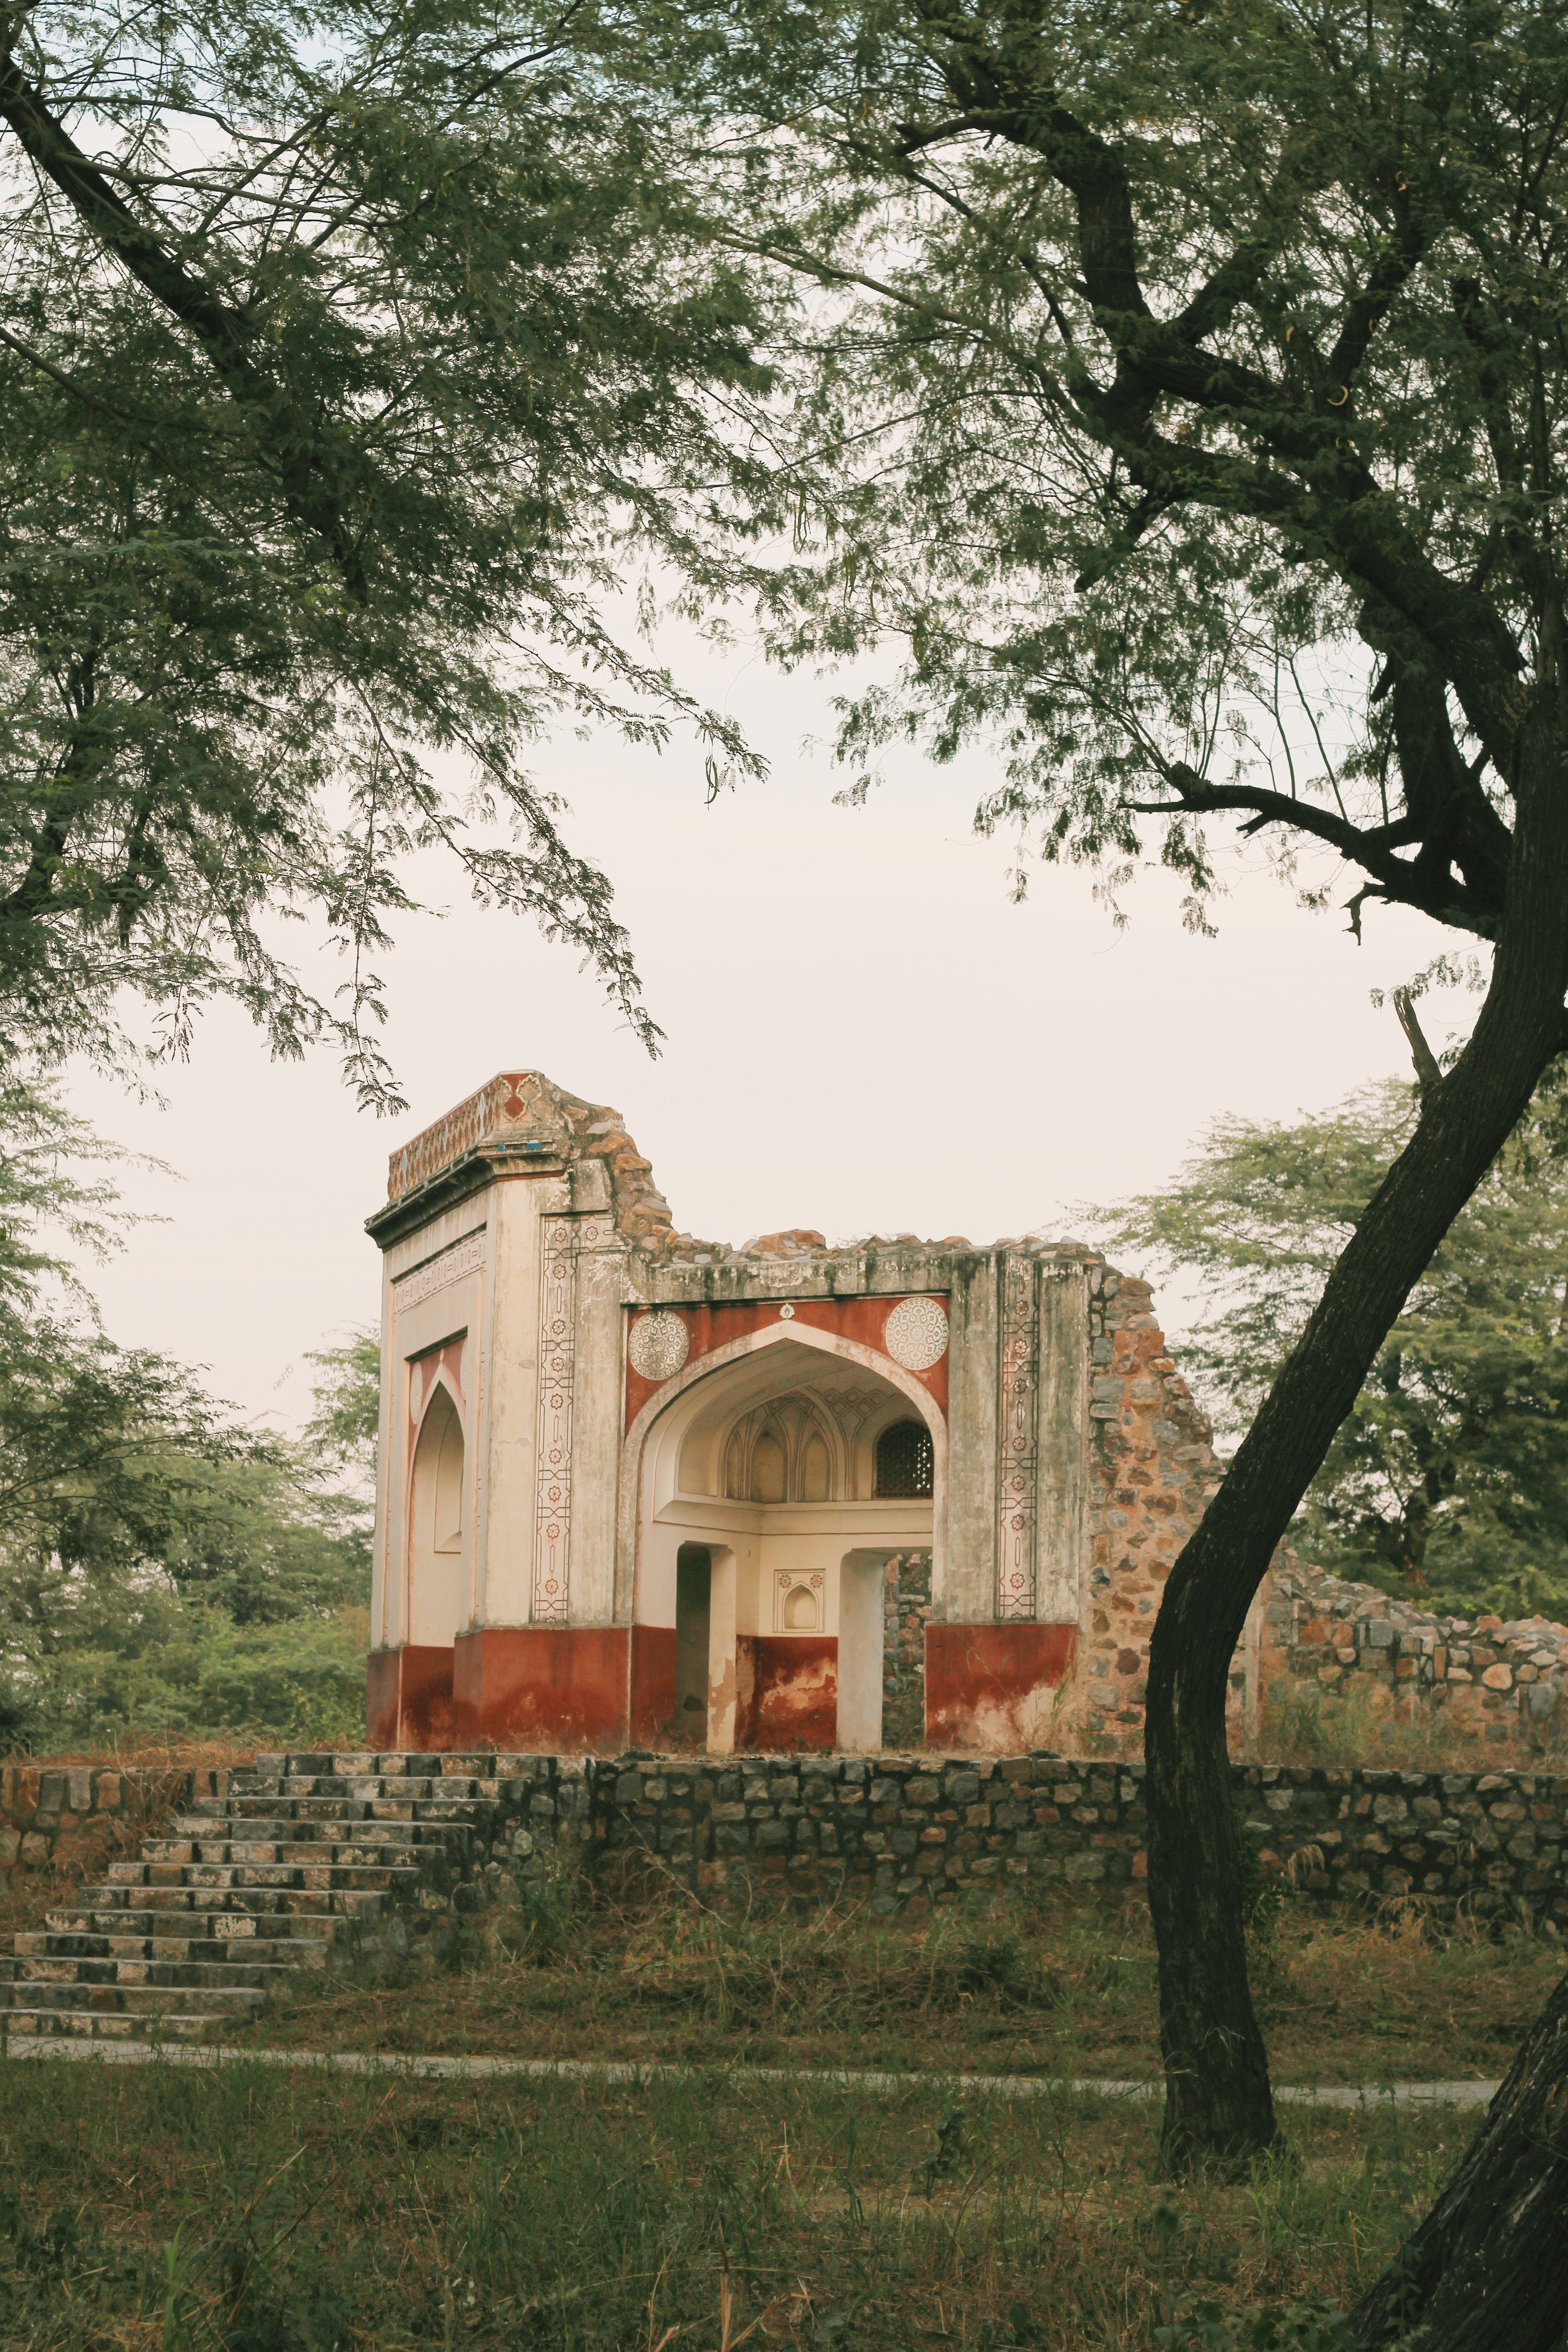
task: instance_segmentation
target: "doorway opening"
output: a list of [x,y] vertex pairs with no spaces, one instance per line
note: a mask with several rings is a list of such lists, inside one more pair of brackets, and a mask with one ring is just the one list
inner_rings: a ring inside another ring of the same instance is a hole
[[686,1542],[678,1549],[676,1574],[676,1658],[675,1738],[679,1747],[706,1749],[708,1738],[712,1569],[710,1549],[705,1545]]

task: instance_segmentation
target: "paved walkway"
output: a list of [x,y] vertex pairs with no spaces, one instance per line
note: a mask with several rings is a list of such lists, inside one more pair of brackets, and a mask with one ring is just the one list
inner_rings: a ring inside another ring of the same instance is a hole
[[[428,2080],[529,2079],[646,2085],[662,2077],[707,2079],[736,2085],[816,2084],[887,2094],[932,2087],[973,2097],[1033,2098],[1066,2092],[1100,2096],[1150,2098],[1163,2095],[1162,2081],[874,2071],[870,2070],[667,2065],[623,2062],[189,2046],[51,2039],[7,2038],[4,2047],[11,2058],[212,2067],[230,2063],[249,2063]],[[1500,2087],[1497,2082],[1450,2081],[1326,2086],[1275,2085],[1276,2103],[1334,2108],[1485,2107]]]

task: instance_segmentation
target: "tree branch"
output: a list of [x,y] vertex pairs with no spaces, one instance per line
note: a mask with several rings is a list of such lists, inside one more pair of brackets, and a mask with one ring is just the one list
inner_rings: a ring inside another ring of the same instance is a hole
[[1447,873],[1424,873],[1419,862],[1406,862],[1392,855],[1394,849],[1420,839],[1420,826],[1412,817],[1374,830],[1362,830],[1329,810],[1278,792],[1255,787],[1214,785],[1184,762],[1161,762],[1161,771],[1181,796],[1174,802],[1122,803],[1130,814],[1211,814],[1247,812],[1254,821],[1248,831],[1277,822],[1314,835],[1375,878],[1376,894],[1415,908],[1449,925],[1488,939],[1494,934],[1500,909],[1489,907],[1471,887]]
[[338,487],[326,480],[322,454],[283,387],[257,362],[252,351],[253,325],[245,313],[222,301],[210,287],[166,249],[74,142],[24,78],[13,56],[0,53],[0,119],[8,123],[34,163],[62,193],[87,226],[165,311],[195,336],[229,394],[248,410],[247,423],[279,453],[278,471],[295,518],[329,544],[355,601],[364,602],[368,583]]
[[1409,986],[1402,986],[1392,992],[1394,1008],[1410,1048],[1421,1098],[1424,1107],[1434,1097],[1443,1083],[1441,1069],[1422,1030]]

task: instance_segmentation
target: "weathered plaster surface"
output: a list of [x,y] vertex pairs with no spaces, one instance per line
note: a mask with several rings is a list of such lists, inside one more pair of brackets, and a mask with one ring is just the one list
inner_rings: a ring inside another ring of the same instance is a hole
[[[737,1250],[680,1233],[617,1113],[569,1096],[536,1072],[505,1073],[392,1157],[388,1204],[369,1222],[388,1263],[387,1433],[374,1615],[381,1649],[408,1638],[398,1586],[406,1539],[406,1479],[418,1422],[404,1409],[411,1345],[463,1334],[471,1614],[452,1689],[477,1737],[501,1738],[525,1704],[542,1743],[550,1702],[500,1662],[526,1649],[474,1648],[469,1635],[526,1630],[582,1635],[578,1664],[559,1651],[563,1707],[586,1745],[653,1733],[670,1705],[661,1643],[625,1636],[675,1633],[677,1555],[694,1543],[711,1558],[709,1747],[722,1753],[772,1735],[831,1745],[838,1691],[855,1740],[897,1735],[1000,1750],[1066,1729],[1108,1753],[1139,1747],[1149,1633],[1165,1575],[1218,1478],[1208,1431],[1163,1347],[1147,1285],[1120,1276],[1087,1246],[1024,1236],[990,1244],[876,1235],[834,1247],[810,1228],[760,1235]],[[831,1486],[774,1496],[730,1485],[726,1433],[755,1428],[770,1396],[818,1423],[833,1464]],[[868,1485],[868,1432],[900,1416],[923,1422],[932,1446],[931,1494],[916,1507]],[[854,1644],[807,1671],[800,1645],[764,1669],[765,1645],[783,1636],[767,1596],[798,1573],[821,1595],[811,1638]],[[395,1307],[399,1285],[459,1244],[470,1253],[461,1280]],[[1238,1718],[1257,1715],[1251,1651],[1239,1661]],[[384,1663],[374,1668],[380,1722],[397,1678]],[[882,1634],[872,1587],[844,1582],[882,1574]],[[440,1706],[427,1661],[426,1713]]]

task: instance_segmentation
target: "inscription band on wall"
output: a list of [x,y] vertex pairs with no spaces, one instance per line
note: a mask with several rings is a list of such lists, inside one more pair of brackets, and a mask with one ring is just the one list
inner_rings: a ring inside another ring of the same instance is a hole
[[412,1272],[395,1280],[391,1288],[394,1316],[408,1310],[464,1276],[483,1269],[485,1248],[485,1229],[481,1227]]

